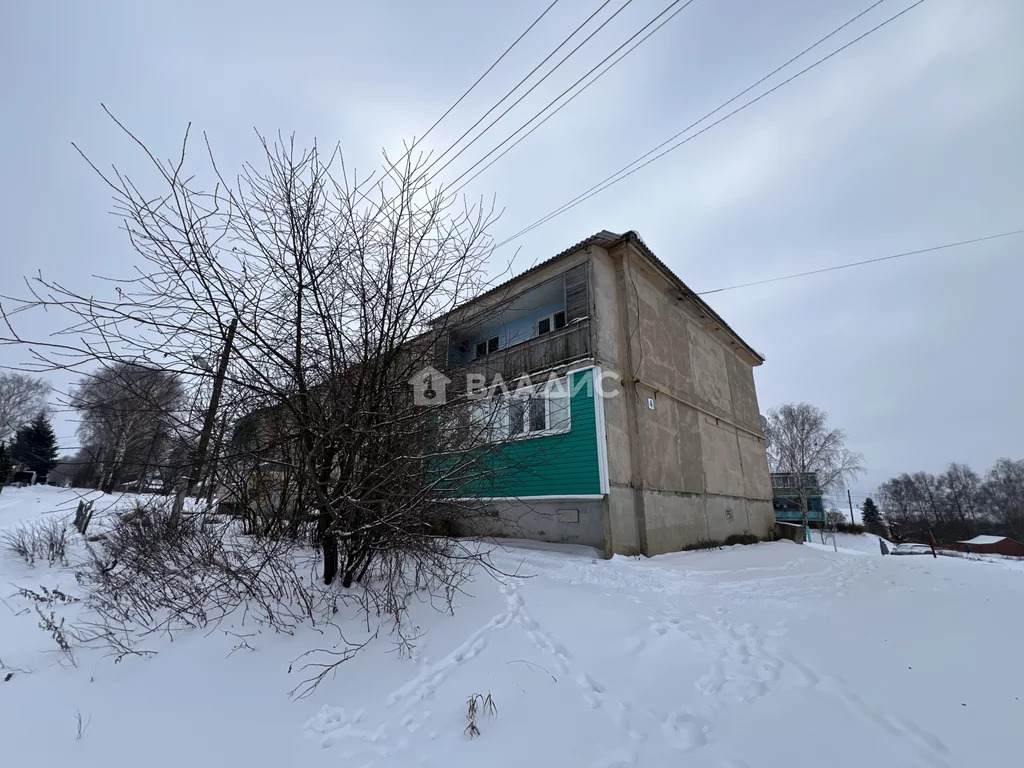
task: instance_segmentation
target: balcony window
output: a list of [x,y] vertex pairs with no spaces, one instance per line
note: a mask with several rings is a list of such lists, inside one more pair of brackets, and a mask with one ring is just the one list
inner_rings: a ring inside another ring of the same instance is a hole
[[476,343],[475,350],[475,358],[482,358],[499,350],[499,336],[494,336]]
[[537,320],[536,327],[536,335],[542,335],[565,327],[566,323],[566,314],[564,310],[560,310]]

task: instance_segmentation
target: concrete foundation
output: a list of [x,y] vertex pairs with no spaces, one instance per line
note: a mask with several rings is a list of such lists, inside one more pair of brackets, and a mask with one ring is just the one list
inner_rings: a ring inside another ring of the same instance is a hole
[[460,533],[471,535],[492,536],[504,538],[523,538],[548,542],[586,545],[605,551],[605,500],[546,499],[542,501],[496,501],[486,503],[484,517],[475,519],[470,527]]

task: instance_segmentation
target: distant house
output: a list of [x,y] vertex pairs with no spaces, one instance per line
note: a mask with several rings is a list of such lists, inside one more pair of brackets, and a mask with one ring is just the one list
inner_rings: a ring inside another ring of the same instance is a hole
[[958,549],[969,553],[986,554],[994,554],[1019,557],[1024,557],[1024,544],[1008,537],[991,535],[979,535],[971,539],[958,542]]
[[775,520],[782,522],[803,522],[803,512],[800,505],[798,488],[802,487],[806,489],[808,505],[808,523],[824,524],[825,512],[821,491],[814,473],[805,473],[802,484],[795,473],[777,472],[771,474],[771,479]]

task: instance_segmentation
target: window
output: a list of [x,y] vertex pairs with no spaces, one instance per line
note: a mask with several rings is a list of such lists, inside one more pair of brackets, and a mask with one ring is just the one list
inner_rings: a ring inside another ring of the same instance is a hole
[[535,395],[529,398],[529,432],[538,432],[547,430],[549,428],[548,419],[547,399],[543,396]]
[[546,433],[564,432],[570,430],[570,411],[568,386],[564,377],[524,392],[518,392],[510,397],[509,416],[510,436],[528,436]]
[[510,439],[519,439],[569,431],[571,427],[568,380],[562,378],[527,390],[517,391],[502,397],[479,402],[473,409],[472,418],[478,425],[478,432],[483,442],[500,442]]
[[471,411],[470,418],[475,428],[471,433],[475,444],[501,442],[508,439],[508,421],[507,414],[499,401],[495,399],[487,399],[475,403]]
[[510,437],[517,437],[523,434],[524,430],[524,420],[526,408],[526,400],[520,397],[513,397],[508,400],[507,405],[509,424],[509,428],[508,432]]
[[495,352],[499,349],[499,338],[495,336],[488,339],[477,342],[475,348],[476,358],[480,358]]
[[542,335],[565,327],[566,323],[566,314],[563,309],[552,314],[539,319],[536,325],[537,335]]
[[772,484],[774,488],[779,488],[783,489],[795,487],[794,479],[793,475],[787,473],[785,474],[772,474]]
[[570,427],[570,413],[569,386],[566,378],[560,378],[548,384],[546,390],[546,397],[548,405],[548,423],[547,427],[550,431],[559,432],[568,431]]

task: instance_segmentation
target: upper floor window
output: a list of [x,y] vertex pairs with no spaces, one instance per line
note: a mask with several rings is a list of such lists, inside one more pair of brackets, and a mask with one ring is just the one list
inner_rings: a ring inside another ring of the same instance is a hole
[[480,358],[495,352],[499,349],[499,338],[496,336],[483,340],[477,343],[475,347],[475,354],[476,358]]
[[565,327],[566,323],[566,314],[564,310],[560,310],[550,315],[538,319],[536,325],[537,335],[542,335],[561,328]]

